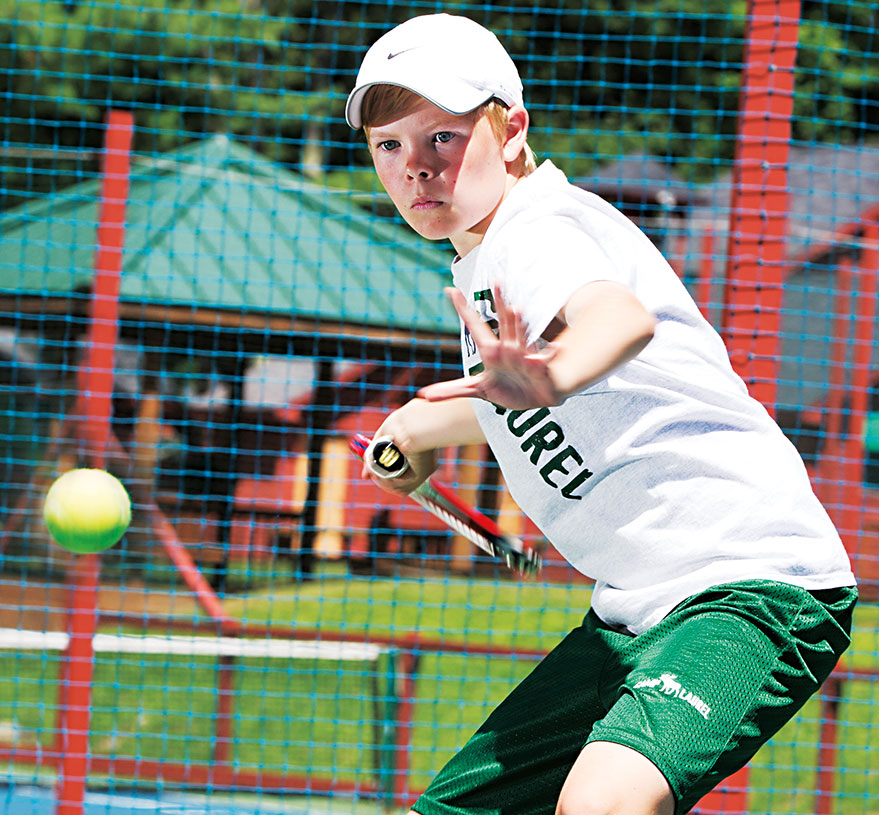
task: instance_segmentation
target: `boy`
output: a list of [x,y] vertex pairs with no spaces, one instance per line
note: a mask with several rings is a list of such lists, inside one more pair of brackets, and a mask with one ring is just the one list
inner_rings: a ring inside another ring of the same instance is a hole
[[406,493],[432,473],[441,447],[488,441],[516,502],[573,565],[596,580],[590,612],[496,710],[412,807],[420,815],[559,813],[563,815],[681,813],[750,758],[818,688],[847,646],[856,590],[846,554],[793,447],[731,369],[723,344],[649,239],[611,205],[571,185],[549,161],[536,170],[527,143],[528,117],[516,68],[494,35],[463,17],[433,15],[411,19],[380,38],[366,55],[346,108],[349,125],[364,128],[378,177],[405,220],[425,238],[450,240],[457,252],[450,295],[462,322],[463,379],[431,385],[385,420],[376,435],[391,436],[411,464],[407,474],[382,486]]

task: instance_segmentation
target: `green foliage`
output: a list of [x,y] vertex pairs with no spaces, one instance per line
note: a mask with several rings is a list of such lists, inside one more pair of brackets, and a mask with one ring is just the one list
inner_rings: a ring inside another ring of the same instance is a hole
[[[222,131],[248,141],[273,160],[297,166],[314,162],[329,170],[368,165],[367,153],[342,120],[344,101],[366,47],[382,32],[412,15],[431,10],[414,3],[295,0],[66,0],[0,0],[0,89],[6,104],[2,141],[19,149],[6,151],[1,207],[94,174],[96,158],[68,159],[58,148],[99,149],[105,112],[112,107],[132,109],[137,119],[136,150],[163,153],[195,138]],[[690,164],[693,178],[709,177],[732,156],[747,5],[745,0],[597,0],[586,9],[574,0],[548,5],[517,2],[496,6],[451,1],[442,8],[471,16],[496,31],[520,66],[533,119],[533,146],[539,154],[558,159],[570,175],[583,175],[597,163],[631,151],[655,153]],[[876,7],[869,3],[804,2],[797,79],[795,137],[802,139],[854,142],[879,123]],[[49,163],[32,160],[23,149],[42,146],[56,151]]]
[[309,107],[304,95],[304,66],[289,66],[285,51],[294,40],[304,38],[295,21],[245,13],[239,0],[213,0],[191,4],[125,0],[117,4],[43,2],[15,2],[13,16],[0,25],[0,41],[12,43],[4,52],[7,89],[21,115],[12,117],[7,137],[10,141],[47,143],[40,136],[55,134],[54,143],[69,146],[100,143],[89,136],[77,139],[73,123],[98,125],[107,107],[135,108],[143,147],[163,151],[210,131],[257,128],[260,120],[301,119]]
[[879,122],[879,35],[877,29],[879,11],[875,4],[808,2],[804,4],[800,33],[795,109],[794,136],[803,140],[847,143],[874,133]]

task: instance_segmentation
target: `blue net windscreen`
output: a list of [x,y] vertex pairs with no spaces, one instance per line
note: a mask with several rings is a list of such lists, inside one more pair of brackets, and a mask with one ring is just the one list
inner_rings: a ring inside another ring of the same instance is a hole
[[[10,813],[86,815],[168,805],[185,812],[368,812],[409,806],[495,706],[588,611],[592,586],[518,509],[488,448],[476,444],[442,449],[437,476],[502,529],[542,553],[541,576],[523,580],[411,501],[364,480],[348,439],[374,430],[424,385],[461,376],[460,324],[445,293],[455,252],[447,241],[428,242],[408,227],[377,180],[364,136],[345,123],[345,102],[366,49],[384,32],[412,16],[443,11],[470,17],[495,32],[520,69],[531,123],[528,141],[540,163],[550,159],[575,184],[610,201],[658,246],[728,348],[733,365],[793,443],[849,554],[861,588],[851,647],[824,686],[742,771],[702,802],[701,812],[867,813],[876,811],[879,750],[879,353],[876,334],[879,261],[879,52],[875,5],[857,2],[778,2],[474,3],[179,0],[6,0],[0,17],[0,485],[0,801]],[[59,474],[81,467],[105,468],[125,484],[134,518],[121,542],[97,556],[76,555],[53,542],[42,517],[46,491]]]

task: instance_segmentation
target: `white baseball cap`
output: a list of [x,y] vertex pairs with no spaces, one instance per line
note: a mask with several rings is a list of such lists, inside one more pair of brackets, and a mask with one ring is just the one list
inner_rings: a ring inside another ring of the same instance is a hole
[[497,98],[507,105],[523,104],[522,83],[516,66],[494,34],[469,18],[445,14],[417,16],[387,32],[374,43],[365,56],[346,104],[346,120],[353,129],[362,127],[361,108],[365,92],[374,85],[389,84],[410,90],[450,113],[458,115],[468,113],[492,98]]

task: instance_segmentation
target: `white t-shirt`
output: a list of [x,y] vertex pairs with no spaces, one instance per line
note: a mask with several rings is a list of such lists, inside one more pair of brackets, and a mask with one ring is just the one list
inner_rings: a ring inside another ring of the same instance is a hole
[[[500,281],[508,301],[522,313],[529,341],[543,342],[540,337],[574,291],[590,281],[609,280],[624,284],[658,320],[654,338],[637,357],[556,407],[515,412],[473,399],[476,414],[515,501],[573,566],[596,581],[592,603],[601,620],[640,633],[655,624],[680,601],[711,586],[744,579],[778,580],[813,590],[855,584],[847,555],[825,510],[814,495],[800,455],[732,369],[723,342],[697,308],[681,281],[647,237],[609,203],[574,186],[548,161],[516,185],[500,207],[481,245],[453,264],[454,283],[487,321],[496,317],[490,291]],[[468,332],[462,327],[463,370],[469,374],[481,361]]]

